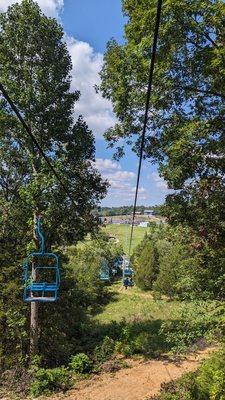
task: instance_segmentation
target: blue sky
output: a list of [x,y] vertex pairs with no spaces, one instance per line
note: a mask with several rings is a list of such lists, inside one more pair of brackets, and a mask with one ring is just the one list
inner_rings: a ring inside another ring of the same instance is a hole
[[[96,141],[96,165],[104,177],[109,180],[111,187],[107,196],[102,205],[109,206],[132,205],[134,198],[138,160],[134,153],[126,146],[126,156],[118,163],[112,160],[113,151],[108,149],[102,135],[104,131],[115,123],[116,118],[112,111],[112,105],[99,94],[95,94],[94,85],[99,83],[99,75],[107,42],[113,36],[119,43],[123,43],[123,28],[125,21],[121,8],[121,0],[37,0],[41,8],[46,15],[56,17],[62,24],[66,35],[65,37],[71,56],[73,65],[72,76],[72,89],[79,89],[81,93],[80,101],[76,106],[74,112],[75,119],[81,113],[95,135]],[[162,203],[168,191],[166,184],[158,175],[156,167],[144,161],[142,170],[138,200],[138,204],[152,205]],[[5,11],[8,5],[17,2],[14,0],[0,0],[0,11]]]

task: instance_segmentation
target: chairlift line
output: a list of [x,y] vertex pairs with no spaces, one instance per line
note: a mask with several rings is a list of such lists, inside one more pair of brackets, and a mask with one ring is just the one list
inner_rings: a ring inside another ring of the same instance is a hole
[[133,235],[134,223],[136,212],[137,201],[139,185],[141,168],[142,164],[143,155],[145,139],[147,126],[150,101],[152,90],[153,76],[156,57],[159,32],[160,22],[161,18],[162,0],[158,0],[156,20],[155,27],[151,59],[149,70],[148,86],[146,100],[144,120],[143,131],[142,130],[141,142],[138,171],[136,186],[134,203],[133,210],[131,230],[129,248],[129,255],[130,257]]

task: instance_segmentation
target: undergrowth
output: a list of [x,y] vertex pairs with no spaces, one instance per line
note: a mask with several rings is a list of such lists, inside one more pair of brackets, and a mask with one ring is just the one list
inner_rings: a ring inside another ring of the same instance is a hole
[[160,395],[149,398],[148,400],[219,400],[225,400],[225,345],[221,350],[215,353],[207,360],[203,362],[197,372],[193,373],[193,372],[186,374],[178,380],[163,384]]
[[[71,356],[68,365],[55,368],[40,368],[41,363],[37,362],[33,368],[28,372],[27,387],[23,386],[23,399],[28,392],[33,396],[48,395],[54,392],[65,391],[72,387],[77,380],[90,374],[102,371],[115,371],[128,365],[124,362],[124,358],[139,355],[148,358],[157,358],[167,352],[177,356],[213,341],[219,341],[224,337],[225,329],[225,306],[219,302],[202,302],[198,301],[190,303],[184,303],[180,306],[180,310],[175,309],[168,320],[156,319],[143,320],[139,317],[127,320],[123,318],[119,321],[112,321],[104,324],[93,319],[82,326],[82,336],[79,347],[81,351]],[[210,375],[214,379],[207,390],[213,392],[214,388],[219,388],[224,378],[222,372],[218,372],[220,366],[217,355],[212,362],[207,363],[202,366],[198,375],[194,376],[195,384],[189,387],[193,376],[188,375],[178,382],[172,382],[162,393],[160,400],[177,400],[181,398],[187,400],[195,399],[192,395],[194,388],[202,385],[203,391],[205,384],[210,382]],[[18,370],[14,377],[7,380],[14,388],[21,386]],[[177,397],[176,390],[186,393],[184,397]],[[215,397],[215,400],[225,400],[225,397]],[[224,362],[224,349],[220,356]],[[202,397],[203,400],[210,398],[214,399],[214,397]],[[215,365],[219,366],[214,373]],[[180,384],[182,389],[177,389]]]

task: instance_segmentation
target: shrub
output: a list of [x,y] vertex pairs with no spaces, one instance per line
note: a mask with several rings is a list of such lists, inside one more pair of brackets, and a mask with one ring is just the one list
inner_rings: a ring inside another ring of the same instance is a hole
[[[188,307],[184,306],[181,313],[179,319],[173,319],[168,321],[164,321],[161,326],[159,333],[164,337],[165,342],[173,353],[181,353],[186,351],[188,347],[192,345],[200,339],[204,337],[209,335],[210,332],[215,330],[216,326],[216,319],[218,318],[211,315],[210,305],[205,304],[197,301],[193,303],[192,307]],[[214,306],[216,305],[212,305],[212,310]]]
[[[147,400],[197,400],[196,396],[197,394],[197,386],[195,382],[195,373],[191,372],[186,374],[176,381],[172,381],[167,383],[162,384],[161,389],[160,395],[158,396],[154,396]],[[198,398],[198,400],[204,400],[199,398]]]
[[72,387],[73,383],[70,372],[64,367],[57,367],[59,368],[47,369],[41,368],[36,371],[34,379],[30,386],[30,391],[31,395],[35,396],[44,395],[48,395],[53,392],[62,391],[64,392]]
[[159,396],[152,397],[148,400],[210,400],[225,400],[225,347],[211,356],[208,360],[204,361],[202,365],[196,373],[191,372],[185,375],[176,381],[169,382],[163,385]]
[[204,362],[200,368],[198,375],[196,379],[196,383],[198,384],[199,389],[199,394],[200,398],[208,398],[212,399],[225,400],[225,346],[223,349],[216,353],[212,355],[212,357]]
[[110,359],[113,354],[115,350],[115,341],[107,336],[105,336],[101,345],[96,346],[95,350],[94,351],[94,356],[95,362],[100,364]]
[[134,344],[135,349],[135,353],[138,353],[146,355],[153,355],[153,350],[152,345],[153,343],[152,336],[150,333],[146,332],[141,332],[136,338]]
[[93,364],[89,357],[84,353],[78,353],[78,354],[72,357],[69,366],[70,364],[70,369],[74,372],[78,373],[79,374],[83,374],[88,373],[92,370]]
[[135,354],[135,347],[133,342],[131,342],[128,344],[124,343],[120,341],[117,341],[116,344],[115,348],[116,352],[120,353],[127,357],[131,356],[131,355]]

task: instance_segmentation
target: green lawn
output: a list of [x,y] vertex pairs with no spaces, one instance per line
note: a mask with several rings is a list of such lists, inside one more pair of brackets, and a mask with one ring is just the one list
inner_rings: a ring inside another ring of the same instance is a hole
[[113,284],[110,290],[114,293],[115,297],[114,300],[104,307],[103,311],[94,318],[103,324],[105,324],[114,321],[120,322],[124,317],[128,321],[132,321],[133,319],[140,320],[153,320],[158,319],[165,320],[173,318],[180,311],[183,306],[181,302],[176,301],[158,300],[154,300],[150,292],[143,292],[136,287],[126,290],[122,288],[121,283]]
[[[131,230],[131,226],[129,225],[122,225],[110,224],[103,228],[103,229],[106,233],[116,237],[118,239],[118,243],[122,245],[125,252],[126,253],[128,253],[129,249],[129,243]],[[140,243],[143,238],[145,234],[145,233],[149,231],[149,228],[145,228],[141,227],[137,226],[139,227],[134,227],[133,238],[131,252],[133,251],[136,246]]]
[[109,345],[111,340],[115,342],[119,352],[129,356],[135,354],[143,355],[149,357],[157,357],[164,353],[170,352],[178,354],[187,352],[190,348],[194,349],[199,340],[204,342],[222,334],[222,326],[223,310],[218,312],[218,304],[214,302],[201,301],[197,302],[187,301],[170,301],[166,299],[154,300],[150,292],[142,292],[136,287],[126,290],[121,288],[121,284],[117,283],[108,288],[112,293],[112,300],[107,304],[93,317],[92,338],[99,338],[100,344],[106,337],[106,344]]

